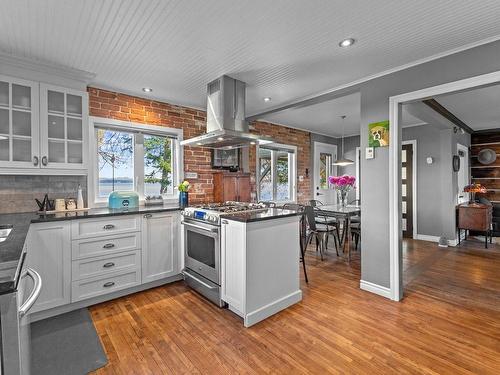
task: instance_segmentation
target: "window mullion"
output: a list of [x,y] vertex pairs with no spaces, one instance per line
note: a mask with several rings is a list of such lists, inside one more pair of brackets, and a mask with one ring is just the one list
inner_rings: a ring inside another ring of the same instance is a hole
[[140,199],[144,199],[144,136],[141,134],[135,134],[134,137],[134,186],[136,191],[139,195]]
[[272,194],[272,200],[276,200],[277,198],[277,153],[275,150],[271,150],[271,174]]

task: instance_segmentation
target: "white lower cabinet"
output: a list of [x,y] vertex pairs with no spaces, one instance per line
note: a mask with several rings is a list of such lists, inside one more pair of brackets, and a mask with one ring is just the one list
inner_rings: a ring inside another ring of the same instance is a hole
[[61,221],[59,222],[31,224],[28,241],[27,258],[27,265],[34,269],[40,274],[42,281],[42,291],[37,301],[31,310],[31,313],[48,309],[70,303],[71,299],[71,247],[70,222]]
[[177,227],[179,213],[175,212],[162,212],[156,213],[144,214],[142,224],[142,282],[144,283],[172,276],[179,274],[179,259]]
[[[127,289],[180,274],[179,263],[180,263],[178,225],[179,213],[174,211],[139,215],[132,215],[101,218],[94,218],[31,224],[28,240],[27,264],[38,272],[42,279],[42,293],[31,311],[35,313]],[[55,309],[47,315],[56,315],[60,309]]]

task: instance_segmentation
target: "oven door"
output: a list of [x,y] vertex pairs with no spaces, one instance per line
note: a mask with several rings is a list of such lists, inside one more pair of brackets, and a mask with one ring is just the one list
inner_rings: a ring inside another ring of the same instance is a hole
[[219,285],[220,285],[220,242],[219,235],[220,227],[200,222],[187,220],[185,219],[182,223],[184,227],[183,233],[184,239],[184,245],[185,267],[190,269]]

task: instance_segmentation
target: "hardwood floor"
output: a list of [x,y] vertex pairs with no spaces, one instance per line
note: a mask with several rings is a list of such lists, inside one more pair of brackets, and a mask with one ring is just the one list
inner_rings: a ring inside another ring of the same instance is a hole
[[227,310],[221,310],[206,301],[179,282],[91,307],[92,316],[110,362],[95,374],[164,374],[197,373],[210,374],[233,373],[270,373],[429,374],[500,374],[500,245],[484,250],[481,243],[468,242],[461,248],[441,249],[435,244],[419,241],[406,241],[404,250],[406,297],[400,304],[359,289],[360,269],[360,253],[355,253],[350,265],[337,258],[332,249],[324,262],[320,262],[311,246],[306,257],[310,283],[301,285],[305,296],[302,302],[248,329],[244,328],[240,319]]

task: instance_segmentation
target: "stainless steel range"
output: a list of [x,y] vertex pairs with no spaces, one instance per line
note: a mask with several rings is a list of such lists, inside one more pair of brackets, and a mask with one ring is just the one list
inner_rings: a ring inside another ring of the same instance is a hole
[[252,211],[262,211],[267,209],[266,205],[252,203],[230,202],[211,204],[189,207],[182,212],[183,218],[182,225],[183,223],[184,262],[185,266],[183,273],[185,281],[188,285],[211,301],[224,308],[225,304],[221,298],[220,286],[221,284],[221,257],[220,238],[221,234],[220,227],[224,216],[237,213]]

